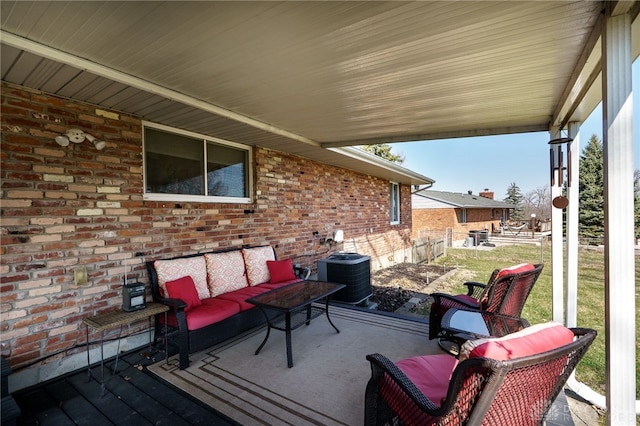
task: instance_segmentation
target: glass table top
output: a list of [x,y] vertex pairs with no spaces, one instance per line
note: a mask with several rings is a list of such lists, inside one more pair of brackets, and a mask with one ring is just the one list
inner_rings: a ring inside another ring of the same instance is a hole
[[299,307],[308,305],[313,302],[326,297],[336,292],[345,287],[345,285],[341,284],[319,281],[304,281],[281,287],[248,299],[246,301],[254,305],[283,310],[293,310]]

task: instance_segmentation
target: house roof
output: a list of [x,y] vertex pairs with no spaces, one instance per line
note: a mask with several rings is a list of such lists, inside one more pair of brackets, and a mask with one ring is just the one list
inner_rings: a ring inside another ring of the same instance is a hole
[[[449,205],[455,208],[465,208],[469,209],[478,208],[505,208],[512,209],[517,207],[513,204],[484,197],[480,195],[429,190],[424,189],[416,191],[412,194],[412,198],[418,200],[421,198],[435,201]],[[418,207],[421,203],[419,202],[413,203],[414,207]]]
[[590,1],[366,2],[241,2],[5,1],[0,2],[1,78],[5,81],[134,115],[150,121],[242,143],[276,149],[318,161],[405,183],[426,185],[434,180],[347,147],[367,144],[540,131],[572,121],[582,122],[600,101],[600,27],[603,2]]

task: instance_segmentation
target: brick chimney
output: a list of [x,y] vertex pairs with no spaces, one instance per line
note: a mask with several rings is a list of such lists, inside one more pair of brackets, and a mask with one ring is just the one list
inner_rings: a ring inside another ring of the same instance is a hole
[[486,198],[494,200],[494,192],[491,191],[490,192],[488,188],[483,191],[479,193],[480,196]]

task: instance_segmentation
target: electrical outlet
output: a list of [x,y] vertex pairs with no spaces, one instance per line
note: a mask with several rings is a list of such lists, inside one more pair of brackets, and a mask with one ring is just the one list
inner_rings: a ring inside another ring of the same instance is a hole
[[88,282],[88,276],[86,267],[82,267],[80,268],[76,268],[74,271],[74,281],[76,286],[86,285]]

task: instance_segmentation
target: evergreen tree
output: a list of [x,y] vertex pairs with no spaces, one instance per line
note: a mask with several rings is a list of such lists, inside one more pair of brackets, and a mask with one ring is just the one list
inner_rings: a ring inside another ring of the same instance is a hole
[[506,198],[503,199],[504,202],[510,203],[514,205],[515,207],[510,216],[512,220],[520,221],[525,220],[524,213],[524,208],[523,203],[524,197],[522,194],[520,189],[515,182],[512,182],[508,188],[506,194]]
[[579,237],[586,239],[596,239],[598,244],[603,243],[604,231],[604,199],[603,146],[596,134],[592,135],[582,153],[580,161],[579,180]]
[[404,156],[400,154],[396,154],[392,153],[392,149],[391,145],[387,144],[375,144],[371,145],[366,145],[361,147],[363,150],[397,164],[403,164],[404,160]]

